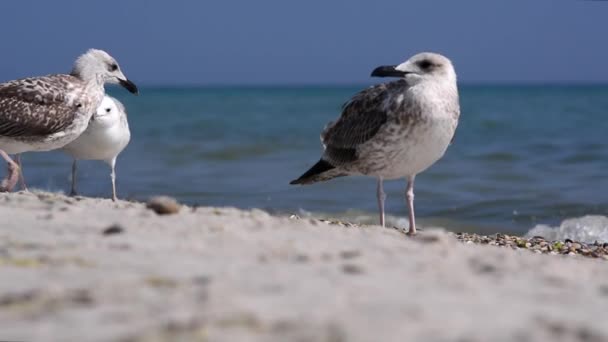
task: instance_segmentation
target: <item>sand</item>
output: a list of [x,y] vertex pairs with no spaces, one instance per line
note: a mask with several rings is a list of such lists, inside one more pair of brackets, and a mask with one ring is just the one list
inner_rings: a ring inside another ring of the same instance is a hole
[[608,311],[608,261],[575,256],[545,255],[490,246],[459,243],[451,234],[428,228],[416,238],[409,238],[398,231],[374,226],[356,227],[272,216],[260,210],[244,211],[232,208],[182,208],[178,214],[159,216],[141,203],[85,198],[68,198],[61,194],[37,193],[0,194],[0,340],[51,341],[449,341],[608,341],[608,326],[604,320]]

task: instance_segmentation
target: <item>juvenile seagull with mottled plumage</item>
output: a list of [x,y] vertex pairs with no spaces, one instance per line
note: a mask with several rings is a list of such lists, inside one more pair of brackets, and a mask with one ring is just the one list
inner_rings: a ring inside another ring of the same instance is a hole
[[460,114],[459,99],[455,72],[450,59],[435,53],[419,53],[398,66],[382,66],[375,69],[370,76],[379,77],[398,77],[402,79],[374,86],[360,92],[344,105],[341,116],[337,121],[329,123],[321,134],[321,140],[324,146],[324,152],[319,162],[290,184],[308,184],[348,175],[367,175],[378,178],[377,194],[381,225],[385,226],[383,179],[406,178],[408,183],[406,191],[406,197],[409,214],[409,235],[416,234],[414,207],[414,180],[416,175],[429,167],[443,156],[454,136]]
[[70,74],[59,74],[15,80],[0,84],[0,156],[8,162],[8,175],[0,185],[0,191],[12,191],[20,175],[20,166],[11,159],[7,154],[18,154],[29,151],[46,151],[60,148],[74,140],[86,129],[91,117],[101,102],[105,94],[104,83],[120,84],[132,93],[137,93],[137,86],[126,78],[115,59],[102,50],[91,49],[77,59]]

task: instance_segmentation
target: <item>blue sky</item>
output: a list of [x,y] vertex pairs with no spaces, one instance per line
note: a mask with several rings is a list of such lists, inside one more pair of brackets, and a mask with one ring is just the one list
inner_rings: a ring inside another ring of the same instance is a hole
[[0,80],[68,71],[75,57],[90,47],[105,49],[117,58],[125,72],[132,79],[141,85],[218,84],[336,84],[370,83],[369,74],[376,65],[399,63],[416,52],[428,50],[443,53],[454,61],[460,80],[467,83],[484,82],[608,82],[608,1],[533,0],[491,1],[487,0],[437,1],[365,1],[361,0],[339,1],[316,0],[206,1],[59,1],[3,1],[0,17],[2,25],[2,61],[0,65]]

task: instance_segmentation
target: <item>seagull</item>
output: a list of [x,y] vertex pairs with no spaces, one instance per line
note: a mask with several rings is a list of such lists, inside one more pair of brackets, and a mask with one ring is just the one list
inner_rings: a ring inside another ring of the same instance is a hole
[[403,178],[407,179],[406,198],[409,215],[409,235],[416,235],[414,204],[414,181],[417,174],[427,169],[444,155],[455,134],[460,114],[456,74],[450,60],[439,54],[427,52],[417,54],[401,64],[394,66],[381,66],[372,71],[371,77],[398,77],[398,80],[373,86],[358,93],[343,106],[341,115],[335,122],[331,122],[326,126],[321,135],[324,152],[320,160],[301,176],[289,184],[309,184],[347,175],[364,175],[377,177],[377,196],[381,225],[385,227],[384,203],[386,196],[383,190],[383,180]]
[[101,160],[106,162],[111,168],[112,196],[113,201],[117,201],[115,181],[115,166],[117,157],[130,141],[130,132],[125,107],[121,102],[114,98],[109,96],[105,96],[97,110],[93,115],[89,124],[85,131],[75,140],[63,147],[62,151],[66,152],[74,158],[72,166],[72,185],[70,195],[76,195],[76,178],[77,160]]
[[19,154],[29,151],[47,151],[60,148],[77,138],[86,128],[91,117],[101,102],[105,93],[104,84],[109,83],[119,84],[132,93],[137,94],[139,89],[124,75],[115,59],[103,50],[91,49],[76,59],[71,74],[59,74],[15,80],[0,84],[0,155],[8,164],[8,175],[0,184],[0,191],[12,191],[18,179],[22,176],[20,166],[10,158],[9,154]]

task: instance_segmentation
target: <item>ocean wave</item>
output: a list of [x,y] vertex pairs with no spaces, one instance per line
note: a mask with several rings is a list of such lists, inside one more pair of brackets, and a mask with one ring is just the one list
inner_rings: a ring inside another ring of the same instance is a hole
[[561,240],[570,239],[576,241],[591,243],[597,241],[608,242],[608,216],[589,215],[583,217],[566,219],[561,223],[559,227],[552,227],[548,225],[540,224],[531,229],[526,235],[526,237],[541,236],[549,240]]

